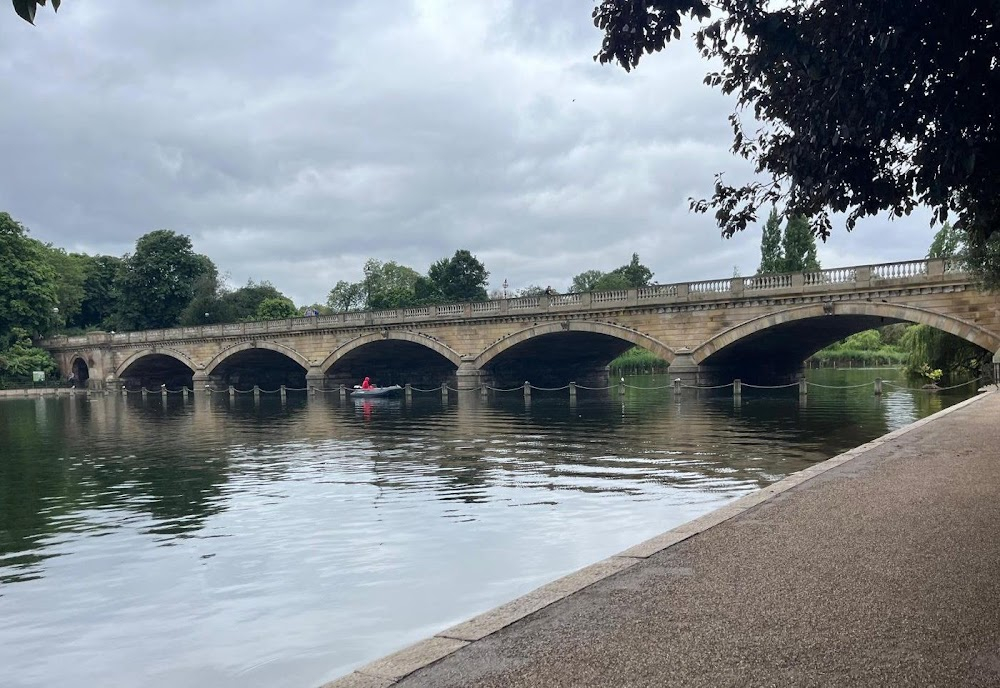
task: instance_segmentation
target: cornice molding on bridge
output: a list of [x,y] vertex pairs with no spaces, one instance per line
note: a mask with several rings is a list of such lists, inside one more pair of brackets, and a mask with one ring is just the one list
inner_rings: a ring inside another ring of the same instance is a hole
[[[392,323],[388,322],[346,327],[327,327],[308,329],[272,330],[268,332],[242,333],[184,338],[161,338],[133,341],[90,341],[86,336],[70,337],[73,343],[60,343],[59,338],[39,342],[44,348],[54,351],[69,351],[92,348],[96,345],[121,350],[149,348],[153,344],[161,345],[175,342],[194,343],[213,343],[221,341],[244,342],[270,337],[302,337],[320,334],[350,334],[353,330],[359,338],[383,330],[394,332],[409,332],[433,339],[425,330],[451,327],[456,325],[473,326],[480,324],[508,323],[513,324],[535,321],[532,326],[558,321],[607,322],[623,327],[628,327],[606,319],[617,316],[643,314],[659,314],[776,306],[804,305],[817,303],[861,301],[871,298],[897,298],[919,294],[953,293],[965,291],[970,285],[966,283],[929,285],[842,292],[828,294],[776,296],[771,298],[745,297],[737,299],[659,306],[646,304],[633,306],[623,305],[596,311],[577,311],[526,313],[520,316],[483,316],[467,319],[454,319],[433,321]],[[128,334],[160,331],[154,330]]]
[[52,338],[39,343],[49,350],[60,351],[97,346],[129,348],[155,342],[214,342],[259,337],[294,336],[355,331],[366,334],[377,329],[433,329],[457,324],[474,325],[482,323],[573,320],[599,320],[627,313],[667,313],[814,302],[833,299],[897,296],[965,290],[972,282],[965,273],[950,271],[950,265],[944,260],[921,260],[877,265],[836,268],[815,272],[703,281],[606,292],[531,297],[384,311],[342,313],[330,316],[154,330],[128,333],[93,333],[82,336]]

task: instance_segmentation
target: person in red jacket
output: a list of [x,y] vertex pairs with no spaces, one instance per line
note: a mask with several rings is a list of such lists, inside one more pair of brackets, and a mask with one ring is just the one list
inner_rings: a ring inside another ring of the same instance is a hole
[[361,387],[361,389],[367,390],[372,388],[372,386],[370,382],[370,377],[366,376],[363,381]]

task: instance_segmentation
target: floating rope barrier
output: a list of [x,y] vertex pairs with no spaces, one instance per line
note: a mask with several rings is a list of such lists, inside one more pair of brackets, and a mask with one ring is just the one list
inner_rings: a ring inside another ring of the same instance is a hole
[[[572,383],[557,387],[540,387],[528,383],[508,388],[502,388],[484,384],[467,387],[454,387],[447,385],[429,388],[406,387],[407,393],[470,392],[484,392],[504,393],[527,392],[533,390],[543,392],[558,392],[571,389],[571,397],[576,390],[599,391],[618,389],[623,393],[625,389],[641,391],[652,391],[672,389],[678,392],[682,389],[703,390],[714,390],[734,388],[734,396],[739,394],[735,387],[737,381],[716,385],[698,385],[678,384],[679,380],[670,384],[645,387],[621,383],[595,387]],[[197,391],[231,396],[238,395],[263,395],[284,394],[288,392],[319,392],[345,395],[352,390],[343,386],[333,389],[308,385],[304,387],[286,387],[270,390],[257,387],[250,389],[237,389],[233,387],[218,389],[207,384],[202,391],[186,387],[171,390],[162,386],[158,389],[150,389],[143,387],[132,389],[122,386],[122,394],[136,394],[160,396],[193,394]],[[805,386],[833,390],[847,390],[874,387],[876,395],[880,394],[879,381],[883,385],[897,390],[913,392],[936,392],[952,390],[982,382],[985,378],[981,376],[971,380],[945,387],[931,385],[922,387],[909,387],[885,380],[874,380],[858,384],[846,385],[829,385],[804,380]],[[762,385],[739,381],[740,387],[768,390],[785,389],[802,386],[803,380],[777,385]]]
[[883,381],[884,385],[890,386],[903,391],[915,391],[932,392],[945,391],[962,387],[972,384],[977,384],[984,378],[980,377],[975,379],[947,387],[942,387],[932,386],[915,388],[898,385],[891,382]]
[[853,385],[842,386],[832,385],[824,385],[819,383],[807,382],[807,385],[825,389],[854,389],[864,387],[871,387],[874,385],[874,381]]
[[799,382],[794,382],[785,384],[777,385],[759,385],[743,382],[741,382],[741,387],[744,387],[756,389],[780,389],[799,386]]

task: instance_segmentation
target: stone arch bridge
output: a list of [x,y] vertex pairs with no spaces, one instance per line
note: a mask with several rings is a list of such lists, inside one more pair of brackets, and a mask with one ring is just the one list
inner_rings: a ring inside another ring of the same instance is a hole
[[859,331],[897,322],[921,323],[957,335],[995,354],[996,367],[1000,367],[1000,297],[978,290],[968,275],[942,259],[829,269],[806,273],[731,278],[602,292],[555,295],[256,322],[53,338],[40,343],[55,356],[63,373],[98,388],[107,385],[175,389],[182,386],[289,387],[353,385],[367,375],[380,384],[405,383],[429,387],[443,384],[512,386],[528,381],[539,386],[558,386],[569,382],[607,384],[609,361],[636,345],[668,361],[670,374],[692,384],[739,378],[758,383],[785,380],[796,375],[805,359],[823,347]]

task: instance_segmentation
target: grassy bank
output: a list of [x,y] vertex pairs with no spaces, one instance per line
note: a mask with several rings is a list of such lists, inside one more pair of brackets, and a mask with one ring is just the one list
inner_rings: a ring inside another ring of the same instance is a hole
[[873,350],[846,348],[821,350],[808,359],[807,364],[814,367],[849,367],[904,366],[908,360],[908,354],[893,347],[883,347]]
[[610,364],[611,373],[617,375],[636,374],[665,373],[669,364],[646,350],[639,347],[634,347],[615,359]]

